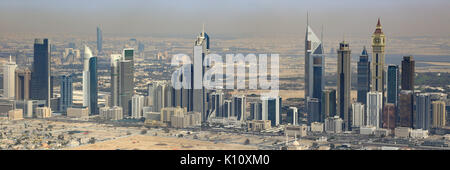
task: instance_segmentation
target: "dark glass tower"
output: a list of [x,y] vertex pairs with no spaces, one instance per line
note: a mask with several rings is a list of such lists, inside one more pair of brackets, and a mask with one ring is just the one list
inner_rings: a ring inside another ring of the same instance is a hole
[[366,49],[364,46],[364,48],[357,64],[357,102],[363,103],[365,106],[367,103],[367,93],[369,92],[370,88],[370,63],[368,54]]
[[102,31],[99,26],[98,28],[97,26],[97,47],[98,53],[102,52]]
[[50,62],[51,58],[50,54],[50,47],[48,39],[35,39],[34,48],[34,57],[32,73],[31,86],[31,99],[36,100],[45,100],[47,106],[50,106],[50,76],[51,72],[50,67]]
[[344,128],[346,131],[351,130],[351,122],[352,124],[350,109],[350,97],[351,75],[351,51],[347,42],[341,42],[337,51],[338,55],[337,78],[337,94],[338,98],[337,103],[337,110],[338,114],[343,120],[344,124]]
[[89,76],[90,82],[89,80],[90,96],[89,95],[90,99],[89,101],[91,103],[89,104],[90,108],[89,107],[91,116],[92,115],[95,115],[99,113],[98,110],[98,87],[97,68],[97,57],[91,57],[89,60]]
[[402,62],[402,73],[401,88],[403,90],[410,90],[414,91],[414,85],[415,67],[415,61],[414,61],[412,56],[404,56]]
[[388,68],[388,72],[387,79],[388,77],[387,84],[387,102],[390,103],[395,104],[397,107],[399,88],[399,70],[398,65],[389,65]]
[[66,114],[67,108],[72,107],[73,101],[73,79],[72,75],[63,75],[59,78],[61,79],[60,89],[61,97],[59,101],[60,102],[59,107],[59,111]]

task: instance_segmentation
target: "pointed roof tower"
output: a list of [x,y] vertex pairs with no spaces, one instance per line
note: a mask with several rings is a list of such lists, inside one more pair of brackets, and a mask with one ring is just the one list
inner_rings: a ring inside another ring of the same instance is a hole
[[363,50],[361,55],[363,56],[367,56],[368,54],[366,49],[366,45],[365,47],[364,45]]
[[378,20],[375,32],[374,33],[378,34],[382,34],[383,32],[382,33],[382,28],[380,20],[380,18],[378,18]]

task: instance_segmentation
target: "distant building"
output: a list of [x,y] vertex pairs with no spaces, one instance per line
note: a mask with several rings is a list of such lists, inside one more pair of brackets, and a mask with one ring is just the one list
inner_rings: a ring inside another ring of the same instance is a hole
[[409,127],[398,127],[396,128],[395,129],[395,137],[398,138],[409,138],[410,132],[411,132],[411,128]]
[[360,134],[363,135],[373,135],[375,132],[377,128],[373,126],[363,126],[365,127],[360,127]]
[[23,118],[23,110],[21,109],[16,109],[8,111],[8,119],[11,120],[22,120]]
[[63,113],[66,113],[67,109],[67,108],[72,107],[73,103],[73,79],[72,75],[64,75],[60,77],[61,79],[60,90],[61,96],[59,102],[60,102],[59,105],[60,106],[58,110]]
[[386,73],[384,68],[385,66],[385,54],[386,38],[384,32],[383,34],[381,23],[379,18],[378,20],[376,28],[376,29],[372,36],[372,50],[373,48],[371,67],[371,91],[381,92],[384,97],[385,73]]
[[428,138],[428,130],[418,129],[414,129],[410,131],[410,136],[411,138],[420,139]]
[[67,117],[74,118],[88,119],[89,117],[89,109],[86,107],[81,107],[77,108],[73,107],[69,107],[68,109],[67,107]]
[[106,107],[100,108],[99,113],[100,111],[100,117],[106,120],[122,120],[123,118],[123,109],[121,107],[117,106],[112,106],[114,107]]
[[339,116],[334,116],[336,117],[330,117],[326,119],[325,120],[325,129],[326,133],[341,133],[343,129],[342,127],[343,121]]
[[29,100],[30,98],[31,72],[28,68],[24,68],[26,69],[16,69],[15,78],[15,96],[16,100]]
[[190,127],[199,126],[201,125],[202,117],[201,113],[199,112],[186,112],[182,111],[184,112],[174,112],[174,113],[170,118],[170,126],[176,128],[186,128]]
[[337,94],[338,98],[337,103],[337,110],[339,117],[343,118],[344,124],[344,130],[351,130],[351,119],[350,110],[351,105],[350,101],[351,95],[350,97],[351,77],[351,51],[348,43],[344,41],[339,44],[339,48],[337,52],[338,53],[337,80]]
[[380,128],[381,124],[381,118],[383,103],[383,97],[381,92],[372,91],[374,92],[369,92],[367,95],[367,112],[366,110],[367,116],[367,126],[372,126],[378,128],[376,129]]
[[398,65],[388,65],[387,82],[387,103],[392,103],[396,106],[397,106],[399,90],[399,70]]
[[279,125],[281,121],[281,100],[283,100],[279,97],[264,97],[262,100],[262,120],[271,120],[271,126],[274,127]]
[[[258,102],[250,102],[250,115],[253,119],[254,120],[261,120],[262,118],[262,104],[259,100]],[[288,117],[289,119],[289,116]]]
[[432,104],[432,112],[433,122],[432,127],[440,128],[446,126],[446,103],[443,101],[433,101]]
[[232,113],[231,111],[232,116],[237,117],[237,119],[242,121],[246,120],[247,117],[246,112],[246,97],[243,95],[236,95],[232,97]]
[[248,131],[253,131],[258,132],[272,128],[271,127],[271,121],[269,120],[251,120],[253,121],[248,121],[247,123],[247,127]]
[[357,64],[357,102],[359,102],[365,105],[367,104],[366,102],[367,98],[367,94],[370,90],[370,79],[371,76],[370,71],[370,63],[368,54],[365,45],[364,48]]
[[16,90],[15,89],[15,75],[17,66],[16,62],[12,61],[12,58],[10,54],[9,61],[4,64],[3,67],[3,96],[8,99],[14,99]]
[[402,76],[401,83],[401,89],[404,90],[409,90],[414,91],[414,87],[415,69],[415,62],[412,56],[404,56],[402,62],[402,73],[401,78]]
[[287,122],[293,125],[298,125],[298,109],[295,107],[289,107],[287,114]]
[[316,122],[312,122],[310,126],[311,128],[311,132],[316,132],[320,133],[324,132],[324,123]]
[[399,96],[399,102],[398,111],[399,109],[398,116],[398,125],[395,127],[408,127],[412,128],[414,119],[413,118],[414,105],[413,100],[414,102],[413,92],[409,90],[401,90]]
[[307,98],[307,110],[308,120],[308,124],[310,124],[313,122],[322,122],[324,121],[323,117],[320,112],[320,103],[319,99],[315,98]]
[[302,137],[307,136],[307,125],[303,124],[301,125],[289,125],[285,127],[285,133],[287,136],[296,137]]
[[50,106],[50,97],[51,99],[50,91],[50,87],[51,63],[51,50],[50,45],[47,39],[35,39],[34,48],[33,70],[32,70],[30,98],[34,100],[45,100],[48,107]]
[[325,116],[324,117],[324,119],[330,117],[334,117],[336,114],[336,90],[332,89],[328,89],[330,90],[323,90],[322,95],[323,95],[321,99],[321,115]]
[[132,98],[132,118],[139,119],[143,116],[144,97],[145,96],[138,95],[134,95]]
[[97,26],[97,49],[98,53],[101,53],[102,51],[102,41],[103,43],[102,39],[103,41],[102,36],[102,31],[99,26],[98,28]]
[[396,112],[396,108],[394,104],[392,103],[386,103],[383,109],[382,122],[382,127],[385,128],[392,130],[394,130],[396,126],[396,118],[395,114]]
[[39,118],[48,118],[52,116],[52,110],[48,107],[37,107],[36,110],[36,117]]
[[414,129],[422,129],[427,130],[431,128],[432,119],[431,118],[432,114],[431,105],[431,98],[430,94],[426,93],[419,93],[415,95],[416,109],[416,114],[414,115],[417,115],[415,119]]
[[353,127],[358,127],[365,126],[365,109],[364,104],[357,102],[352,104],[352,123]]
[[166,107],[161,109],[161,119],[160,121],[164,123],[170,124],[172,115],[182,115],[187,112],[187,110],[186,108],[176,107]]

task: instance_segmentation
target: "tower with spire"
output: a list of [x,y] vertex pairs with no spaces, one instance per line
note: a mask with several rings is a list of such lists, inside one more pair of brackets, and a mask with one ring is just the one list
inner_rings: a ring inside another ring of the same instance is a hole
[[367,98],[367,94],[370,90],[370,76],[371,78],[370,71],[370,63],[368,54],[365,45],[357,63],[357,102],[359,102],[365,105],[366,105]]
[[[322,37],[320,38],[316,35],[310,26],[309,13],[307,13],[307,23],[305,39],[305,69],[304,73],[305,73],[304,79],[305,85],[305,98],[316,98],[321,99],[321,93],[323,89],[324,85],[324,66],[325,60],[323,52],[323,48]],[[321,30],[323,31],[323,26]],[[321,35],[323,36],[323,33]]]
[[209,53],[209,37],[205,30],[205,25],[203,24],[202,28],[202,32],[198,35],[194,43],[193,54],[193,64],[191,68],[192,74],[191,84],[194,88],[189,90],[192,97],[189,97],[188,111],[194,110],[193,111],[202,113],[202,122],[206,121],[207,117],[208,117],[206,101],[207,97],[206,94],[206,90],[203,86],[203,78],[207,68],[203,65],[205,58]]
[[373,91],[382,92],[384,97],[384,84],[385,84],[384,80],[385,80],[384,76],[385,71],[384,67],[385,63],[385,47],[386,39],[384,33],[383,34],[381,23],[379,18],[377,24],[377,25],[375,30],[372,36],[372,46],[373,54],[372,52],[371,73],[371,91]]

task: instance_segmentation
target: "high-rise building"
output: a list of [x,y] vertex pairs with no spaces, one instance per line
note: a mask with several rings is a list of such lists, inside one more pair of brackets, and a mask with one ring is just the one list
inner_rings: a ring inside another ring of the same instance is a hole
[[50,57],[51,52],[50,51],[51,49],[49,44],[48,39],[35,39],[34,46],[34,56],[31,83],[31,99],[36,100],[45,100],[47,106],[50,106],[50,78],[51,72],[50,67],[51,55]]
[[426,93],[417,93],[415,96],[416,108],[415,115],[416,115],[414,119],[415,121],[414,125],[414,129],[418,129],[429,130],[431,127],[432,120],[431,118],[432,114],[431,105],[431,98],[430,94]]
[[92,56],[92,52],[89,47],[85,45],[84,58],[83,80],[83,107],[88,107],[90,115],[94,115],[98,114],[98,88],[97,67],[97,57]]
[[152,103],[151,104],[154,112],[159,112],[161,108],[168,107],[172,107],[174,106],[173,102],[174,103],[173,99],[175,98],[174,95],[174,90],[171,85],[167,82],[163,81],[165,82],[155,82],[148,84],[148,95],[152,97],[151,98]]
[[337,51],[338,55],[337,78],[337,93],[338,97],[337,104],[337,112],[339,116],[343,119],[344,123],[344,130],[351,130],[351,126],[350,107],[350,101],[351,71],[351,51],[347,42],[341,42],[338,50]]
[[12,59],[11,55],[10,54],[9,61],[4,64],[3,69],[3,96],[8,99],[14,99],[15,97],[15,74],[17,66],[17,65]]
[[368,54],[365,45],[364,48],[357,64],[357,102],[359,102],[365,105],[367,104],[366,99],[367,101],[367,94],[370,90],[370,80],[371,82],[370,75],[370,63]]
[[16,100],[29,100],[30,98],[30,91],[31,75],[31,71],[27,68],[23,69],[16,69],[15,80],[15,96]]
[[397,127],[406,127],[413,128],[414,116],[413,118],[414,104],[413,102],[414,100],[413,92],[410,90],[401,90],[399,94],[399,103],[398,110],[399,110],[397,115],[398,115],[397,121],[398,123]]
[[281,100],[283,100],[279,97],[263,97],[262,100],[262,120],[269,120],[271,121],[271,125],[272,127],[277,126],[280,124],[281,120]]
[[138,95],[134,95],[132,98],[132,118],[139,119],[143,116],[144,99],[144,96]]
[[313,59],[313,93],[312,98],[316,98],[320,101],[319,102],[321,101],[322,93],[322,92],[324,88],[324,82],[325,84],[324,78],[325,74],[324,69],[324,56],[314,56]]
[[[306,31],[305,42],[305,80],[305,98],[309,97],[314,99],[314,88],[317,83],[323,85],[324,81],[324,70],[323,72],[325,60],[323,54],[323,46],[322,41],[314,32],[311,28],[309,24],[309,16],[306,18],[308,19]],[[323,91],[323,87],[319,86],[315,88],[317,93],[316,95],[320,95],[322,89]],[[318,73],[322,73],[316,76],[315,71]],[[315,98],[320,98],[320,96],[316,96]],[[314,80],[317,80],[315,84],[314,82]]]
[[385,47],[386,39],[384,34],[382,31],[382,27],[380,22],[379,18],[377,24],[376,29],[372,36],[372,47],[373,49],[371,67],[371,91],[375,91],[382,92],[384,97],[384,78],[385,70],[384,72],[385,56]]
[[316,98],[307,98],[307,109],[308,121],[308,125],[309,125],[313,122],[323,122],[323,117],[325,117],[320,114],[320,103],[318,99]]
[[97,27],[97,49],[98,53],[101,53],[102,51],[102,42],[103,44],[102,40],[103,42],[102,35],[102,30],[99,28],[101,27]]
[[388,129],[394,130],[396,126],[396,115],[395,117],[396,112],[396,108],[395,104],[391,103],[386,103],[383,109],[382,122],[382,127]]
[[232,101],[230,100],[224,100],[223,111],[224,118],[225,117],[231,117],[232,115],[231,110],[232,112]]
[[414,87],[415,69],[415,62],[412,56],[404,56],[402,61],[401,84],[401,89],[404,90],[409,90],[414,91]]
[[243,121],[247,119],[246,108],[246,97],[243,95],[234,95],[232,99],[232,107],[231,105],[232,110],[231,112],[232,116],[236,117],[237,119],[238,120]]
[[128,60],[121,60],[120,63],[119,84],[119,106],[121,106],[123,110],[124,117],[131,116],[131,100],[132,96],[134,93],[134,81],[132,61]]
[[444,101],[440,100],[436,101],[432,101],[432,113],[433,122],[432,127],[436,128],[445,127],[446,125],[446,104]]
[[362,127],[366,125],[365,120],[365,108],[364,104],[357,102],[352,104],[352,126],[355,127]]
[[293,125],[298,125],[298,108],[296,107],[289,107],[287,114],[287,122]]
[[73,103],[73,79],[72,75],[63,75],[59,78],[61,79],[60,88],[60,92],[61,94],[59,102],[60,102],[58,110],[63,113],[66,113],[68,108],[72,107]]
[[380,128],[381,124],[381,120],[383,104],[383,99],[382,92],[374,91],[370,92],[368,92],[367,97],[367,112],[366,110],[367,118],[367,126],[376,127],[377,129]]
[[[221,91],[217,91],[211,94],[211,109],[210,114],[212,114],[214,113],[216,117],[226,117],[223,115],[223,111],[224,93]],[[250,114],[254,120],[255,116],[256,115]]]
[[119,97],[120,91],[120,87],[119,89],[120,81],[120,77],[119,79],[120,71],[120,67],[121,55],[119,54],[111,54],[111,82],[111,88],[110,92],[111,94],[111,106],[120,106],[119,100],[120,96]]
[[330,117],[326,119],[325,120],[325,129],[326,133],[341,133],[343,129],[343,120],[338,116],[334,116],[336,117]]
[[[193,111],[196,112],[200,112],[202,115],[202,122],[205,122],[207,119],[207,92],[205,88],[202,83],[197,82],[203,82],[203,78],[207,68],[203,65],[205,58],[209,53],[209,35],[205,31],[203,26],[203,30],[197,38],[194,43],[193,54],[193,63],[191,71],[193,76],[192,83],[193,87],[192,91],[192,95]],[[240,114],[237,119],[241,120]]]
[[388,65],[387,80],[387,103],[391,103],[395,104],[396,107],[398,102],[399,84],[399,70],[398,65]]
[[324,117],[324,118],[333,117],[336,115],[336,90],[332,89],[328,90],[323,90],[322,94],[321,107],[321,115],[325,116]]

